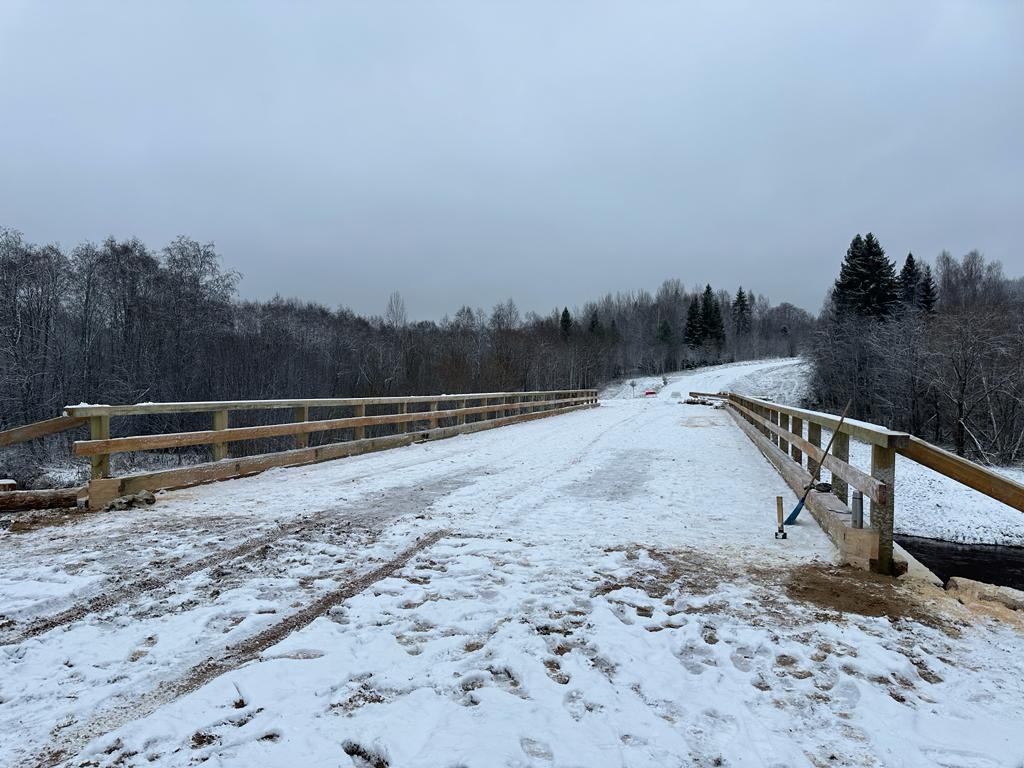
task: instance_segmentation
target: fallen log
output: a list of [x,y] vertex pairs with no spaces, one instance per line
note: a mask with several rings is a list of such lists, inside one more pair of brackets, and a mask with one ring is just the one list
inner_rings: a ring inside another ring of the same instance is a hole
[[67,488],[65,489],[30,490],[20,490],[0,492],[0,511],[21,511],[37,509],[76,507],[79,493],[83,491],[83,488]]

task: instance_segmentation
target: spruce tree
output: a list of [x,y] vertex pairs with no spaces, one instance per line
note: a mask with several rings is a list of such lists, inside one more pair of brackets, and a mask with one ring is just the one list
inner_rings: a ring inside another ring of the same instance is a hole
[[745,335],[750,332],[751,327],[750,306],[747,296],[742,287],[739,287],[732,306],[734,330],[737,337]]
[[900,285],[895,273],[895,268],[885,255],[884,250],[871,232],[864,237],[858,234],[852,240],[834,287],[833,298],[837,309],[842,313],[848,312],[863,316],[882,318],[889,316],[898,304],[900,296]]
[[673,331],[668,319],[662,319],[658,325],[657,334],[657,338],[658,342],[667,346],[671,345],[673,338]]
[[900,296],[902,303],[908,306],[916,306],[919,289],[922,277],[922,273],[915,260],[912,253],[908,253],[899,277],[900,287]]
[[695,349],[701,346],[704,342],[705,332],[701,313],[700,302],[696,295],[691,301],[688,308],[686,322],[684,330],[684,341],[691,348]]
[[934,314],[937,301],[937,290],[930,266],[926,264],[923,269],[917,295],[917,307],[924,312],[928,314]]
[[573,320],[566,306],[561,314],[560,325],[561,336],[563,340],[567,340],[571,334],[573,322]]
[[600,319],[596,310],[592,312],[588,326],[589,333],[599,338],[603,339],[605,335],[605,329]]
[[720,349],[726,339],[720,305],[708,283],[702,295],[700,312],[705,334],[705,340],[714,344]]

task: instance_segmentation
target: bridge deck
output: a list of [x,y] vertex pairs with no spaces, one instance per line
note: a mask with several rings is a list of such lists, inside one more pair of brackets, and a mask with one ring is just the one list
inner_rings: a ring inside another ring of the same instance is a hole
[[1021,757],[1015,716],[1024,700],[1020,635],[1010,628],[963,626],[964,612],[939,592],[925,595],[867,574],[835,570],[829,541],[808,517],[784,542],[773,539],[775,495],[794,500],[784,483],[722,410],[676,404],[670,392],[715,388],[778,364],[761,364],[694,374],[674,381],[651,400],[608,400],[598,409],[450,440],[165,494],[154,508],[86,518],[76,524],[5,537],[0,552],[0,602],[6,667],[0,697],[0,725],[21,738],[0,745],[0,764],[51,763],[78,754],[100,764],[186,765],[199,758],[230,765],[336,765],[346,754],[392,766],[574,765],[578,766],[942,764],[1004,764]]

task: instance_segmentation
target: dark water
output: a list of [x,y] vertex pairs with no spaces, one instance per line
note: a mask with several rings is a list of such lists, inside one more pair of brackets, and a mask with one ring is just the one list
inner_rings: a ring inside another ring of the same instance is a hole
[[930,539],[907,536],[894,536],[895,540],[945,582],[954,575],[993,584],[1024,590],[1024,547],[1014,547],[978,544],[958,544]]

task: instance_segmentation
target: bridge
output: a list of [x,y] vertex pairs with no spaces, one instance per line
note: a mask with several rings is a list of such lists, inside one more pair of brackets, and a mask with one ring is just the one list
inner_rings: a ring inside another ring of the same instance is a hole
[[[792,363],[769,361],[676,375],[652,397],[595,399],[591,392],[435,396],[312,421],[299,403],[287,428],[259,436],[222,420],[175,443],[165,435],[109,436],[109,418],[140,416],[84,405],[61,418],[87,420],[92,434],[75,450],[93,458],[93,477],[80,493],[95,503],[150,487],[169,487],[152,506],[76,516],[0,540],[0,649],[6,655],[0,721],[14,738],[0,747],[0,764],[185,765],[201,761],[247,765],[465,766],[866,765],[1005,765],[1022,758],[1017,715],[1024,701],[1020,617],[998,605],[963,604],[927,579],[892,578],[869,570],[889,570],[895,450],[914,450],[899,436],[872,447],[873,466],[857,469],[841,439],[834,459],[816,454],[835,418],[772,403],[748,383]],[[409,424],[366,451],[292,444],[280,463],[226,455],[233,441],[371,428]],[[211,444],[220,476],[260,473],[219,483],[205,466],[111,476],[108,456],[120,449]],[[807,473],[807,455],[829,468],[833,480],[782,540],[774,538],[777,496],[790,508]],[[857,489],[876,503],[875,528],[856,529],[845,503]],[[1014,493],[969,466],[945,466],[993,495]],[[679,404],[690,392],[729,393],[722,407]],[[863,440],[856,422],[844,434]]]

